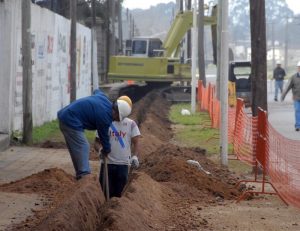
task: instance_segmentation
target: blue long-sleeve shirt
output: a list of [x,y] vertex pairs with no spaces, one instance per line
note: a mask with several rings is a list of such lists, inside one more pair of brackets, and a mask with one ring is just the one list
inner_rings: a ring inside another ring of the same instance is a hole
[[79,99],[73,102],[67,106],[62,109],[58,111],[57,115],[59,120],[69,127],[75,130],[82,131],[85,129],[90,130],[97,130],[104,150],[107,153],[109,153],[111,149],[110,145],[108,132],[110,124],[112,123],[112,104],[106,96],[99,90],[95,90],[93,95]]

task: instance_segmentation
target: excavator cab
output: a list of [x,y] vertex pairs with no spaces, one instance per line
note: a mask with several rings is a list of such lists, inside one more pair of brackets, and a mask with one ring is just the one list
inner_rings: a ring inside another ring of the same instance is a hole
[[144,57],[155,57],[162,56],[162,52],[163,50],[161,49],[162,45],[162,41],[158,38],[134,38],[131,40],[127,40],[126,43],[126,54],[127,56]]

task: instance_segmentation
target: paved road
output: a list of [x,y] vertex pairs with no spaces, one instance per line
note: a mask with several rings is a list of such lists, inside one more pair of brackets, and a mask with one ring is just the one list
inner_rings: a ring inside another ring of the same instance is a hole
[[300,132],[296,132],[294,127],[295,121],[293,103],[291,91],[288,94],[284,102],[275,102],[274,99],[274,83],[273,81],[269,81],[268,86],[268,104],[269,118],[268,116],[269,121],[276,130],[281,134],[286,137],[290,139],[296,140],[300,140]]
[[[274,81],[270,80],[268,82],[268,117],[269,121],[276,130],[281,134],[286,137],[290,139],[296,140],[300,140],[300,132],[296,132],[294,126],[295,122],[292,95],[291,90],[288,94],[284,102],[277,101],[276,103],[274,100]],[[213,83],[214,85],[216,80],[215,76],[212,75],[208,76],[207,81]],[[279,93],[278,98],[280,98],[280,94]],[[287,84],[287,81],[285,81],[285,84]]]

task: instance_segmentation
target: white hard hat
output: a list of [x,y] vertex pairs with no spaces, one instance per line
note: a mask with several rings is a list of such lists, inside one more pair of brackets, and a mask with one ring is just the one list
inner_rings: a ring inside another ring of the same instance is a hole
[[297,64],[297,67],[300,67],[300,60]]
[[281,65],[281,63],[282,62],[278,61],[277,60],[276,65]]
[[124,100],[117,100],[117,102],[119,114],[120,121],[121,121],[128,116],[129,116],[132,110],[131,106]]

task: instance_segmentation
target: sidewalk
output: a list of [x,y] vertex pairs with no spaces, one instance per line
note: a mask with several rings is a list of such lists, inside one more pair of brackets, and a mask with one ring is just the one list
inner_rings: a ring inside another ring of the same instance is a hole
[[[60,168],[72,175],[74,175],[74,171],[69,153],[68,153],[67,149],[47,149],[28,147],[11,147],[4,152],[0,152],[0,184],[7,183],[21,179],[49,168]],[[25,220],[29,216],[33,214],[32,210],[36,210],[42,205],[41,198],[35,194],[31,194],[9,193],[0,191],[0,230],[5,230],[10,225],[19,223]],[[93,161],[91,163],[92,172],[97,175],[98,165],[98,161]]]

